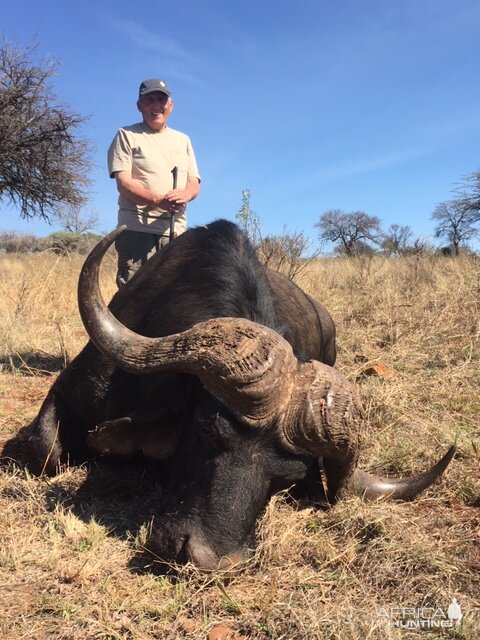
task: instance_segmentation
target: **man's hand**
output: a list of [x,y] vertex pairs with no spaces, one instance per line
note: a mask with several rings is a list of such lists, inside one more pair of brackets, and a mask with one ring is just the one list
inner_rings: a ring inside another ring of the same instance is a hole
[[168,202],[175,207],[186,204],[192,199],[191,195],[187,189],[174,189],[165,194],[164,199]]
[[167,199],[167,195],[164,196],[160,195],[156,198],[153,206],[158,207],[165,211],[172,212],[176,212],[181,205],[175,201],[170,199]]
[[199,182],[196,178],[188,180],[186,187],[183,189],[175,189],[171,190],[166,194],[158,194],[146,188],[137,180],[133,179],[127,170],[122,172],[116,172],[115,176],[118,190],[122,195],[136,204],[154,207],[160,207],[167,211],[174,212],[180,207],[185,205],[197,196],[200,187]]
[[198,195],[200,188],[199,182],[197,178],[188,179],[186,187],[183,189],[174,189],[168,192],[164,197],[168,202],[172,203],[174,207],[182,206],[185,205],[192,200]]

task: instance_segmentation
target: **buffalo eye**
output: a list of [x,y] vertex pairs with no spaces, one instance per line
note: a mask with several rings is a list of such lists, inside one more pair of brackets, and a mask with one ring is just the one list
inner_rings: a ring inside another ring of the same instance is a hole
[[226,441],[221,432],[221,419],[218,412],[217,413],[207,416],[198,417],[196,421],[196,429],[197,433],[204,445],[214,453],[220,453],[226,449]]

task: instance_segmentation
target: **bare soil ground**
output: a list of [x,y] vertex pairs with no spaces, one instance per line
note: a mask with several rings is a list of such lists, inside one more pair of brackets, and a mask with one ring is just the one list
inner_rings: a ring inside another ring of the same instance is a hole
[[[258,527],[258,547],[246,567],[233,576],[201,575],[188,565],[171,576],[161,575],[142,550],[160,492],[153,468],[119,465],[67,468],[55,478],[35,478],[8,460],[0,469],[0,636],[3,640],[205,638],[382,640],[406,637],[408,625],[426,638],[458,638],[476,640],[480,637],[480,312],[480,262],[472,257],[459,259],[419,257],[391,259],[319,260],[301,274],[299,284],[329,308],[338,327],[338,367],[356,384],[365,408],[365,442],[360,466],[380,474],[407,474],[423,470],[456,440],[460,451],[443,480],[412,503],[366,502],[352,496],[328,511],[316,511],[308,505],[292,505],[282,496],[273,497]],[[8,438],[32,420],[59,370],[81,349],[87,340],[76,308],[76,285],[81,257],[0,255],[0,441]],[[461,624],[448,628],[447,608],[455,596],[464,614]],[[103,273],[106,298],[114,292],[113,262]]]

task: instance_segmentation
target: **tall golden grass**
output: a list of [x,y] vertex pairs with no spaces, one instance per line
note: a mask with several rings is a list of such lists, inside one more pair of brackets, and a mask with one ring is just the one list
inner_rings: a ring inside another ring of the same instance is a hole
[[[152,470],[113,466],[95,469],[70,468],[51,480],[34,478],[13,464],[0,469],[0,638],[5,639],[133,639],[222,637],[226,638],[295,639],[383,640],[405,637],[405,631],[390,624],[407,622],[440,623],[453,597],[460,603],[464,617],[459,627],[424,629],[424,637],[450,637],[477,640],[480,633],[480,437],[479,433],[480,387],[480,262],[473,257],[447,258],[414,257],[394,259],[372,258],[318,260],[301,273],[299,285],[330,308],[338,329],[338,366],[357,386],[365,408],[365,443],[360,465],[380,473],[408,473],[421,470],[457,439],[460,451],[443,481],[412,503],[364,502],[352,496],[328,511],[316,511],[307,505],[293,506],[282,496],[273,497],[258,527],[258,547],[248,565],[235,576],[201,575],[189,566],[180,568],[175,578],[162,576],[145,566],[142,550],[159,496]],[[86,339],[76,307],[76,285],[81,257],[0,256],[0,441],[32,420],[57,371],[81,349]],[[104,269],[103,288],[107,298],[115,291],[113,259]],[[363,374],[381,364],[380,376]]]

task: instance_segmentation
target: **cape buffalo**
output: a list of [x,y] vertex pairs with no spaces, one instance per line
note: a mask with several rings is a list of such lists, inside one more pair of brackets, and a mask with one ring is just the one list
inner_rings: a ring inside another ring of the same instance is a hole
[[362,423],[360,404],[350,383],[332,367],[335,359],[335,328],[328,312],[289,280],[262,267],[245,235],[233,223],[218,221],[179,236],[145,265],[112,299],[109,310],[103,302],[97,282],[101,258],[122,229],[118,229],[102,240],[87,258],[79,282],[79,309],[91,341],[55,382],[43,404],[30,437],[30,465],[36,473],[54,473],[60,461],[80,461],[94,454],[121,456],[141,455],[168,463],[169,481],[162,513],[157,518],[149,546],[163,561],[189,560],[202,569],[224,568],[243,559],[252,544],[256,520],[273,491],[290,486],[319,471],[320,459],[330,501],[335,501],[343,491],[351,488],[370,497],[389,494],[395,498],[411,498],[433,482],[444,471],[455,451],[451,449],[430,471],[406,480],[383,481],[357,469]]

